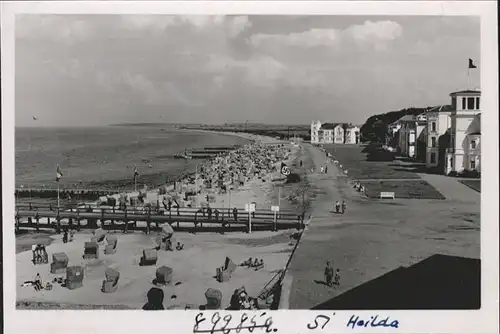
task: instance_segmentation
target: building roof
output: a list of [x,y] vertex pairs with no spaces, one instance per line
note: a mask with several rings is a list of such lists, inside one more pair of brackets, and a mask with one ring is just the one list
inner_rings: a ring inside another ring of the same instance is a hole
[[323,125],[322,123],[321,129],[333,129],[335,128],[335,124],[333,123],[324,123]]
[[417,118],[413,115],[406,115],[402,117],[396,122],[402,122],[415,121],[416,119]]
[[324,123],[321,127],[321,129],[332,130],[336,128],[337,126],[342,125],[346,126],[348,124],[344,123]]
[[459,91],[450,93],[450,96],[465,95],[475,95],[473,96],[481,95],[481,91],[479,90],[461,90],[463,91]]
[[450,105],[440,105],[433,107],[426,111],[429,112],[445,112],[452,111],[454,110],[452,106]]

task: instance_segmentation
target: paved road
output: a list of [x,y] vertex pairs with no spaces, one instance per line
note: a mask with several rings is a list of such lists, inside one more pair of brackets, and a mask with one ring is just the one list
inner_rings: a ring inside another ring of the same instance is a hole
[[[480,205],[474,200],[464,202],[455,197],[448,200],[417,200],[401,199],[382,201],[363,197],[353,189],[347,178],[332,164],[328,167],[328,174],[311,173],[309,177],[317,196],[313,204],[312,218],[302,237],[290,263],[285,280],[289,282],[280,308],[301,309],[309,309],[342,293],[382,275],[401,266],[409,266],[437,253],[442,254],[479,258],[480,252]],[[327,287],[322,283],[324,268],[327,260],[331,261],[334,268],[340,268],[341,276],[341,286],[335,289]],[[325,162],[325,154],[317,148],[307,145],[303,145],[318,171]],[[346,198],[348,209],[346,215],[338,215],[332,212],[334,202]]]

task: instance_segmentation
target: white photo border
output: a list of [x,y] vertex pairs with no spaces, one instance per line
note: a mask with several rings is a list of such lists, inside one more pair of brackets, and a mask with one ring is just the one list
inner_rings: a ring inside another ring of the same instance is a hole
[[[306,326],[319,314],[333,315],[333,311],[325,312],[302,310],[269,311],[278,333],[324,333],[361,332],[384,333],[498,333],[498,182],[498,56],[497,9],[495,1],[293,1],[286,2],[270,1],[255,2],[251,1],[168,1],[164,2],[136,1],[80,1],[56,2],[46,1],[32,2],[1,2],[2,68],[2,149],[3,243],[4,325],[6,333],[66,334],[71,333],[128,333],[155,334],[159,333],[193,333],[194,320],[199,311],[144,312],[140,311],[78,311],[26,311],[16,310],[16,272],[14,224],[9,224],[15,215],[14,202],[15,173],[14,126],[15,121],[14,102],[14,16],[21,13],[88,14],[238,14],[247,15],[268,14],[301,15],[472,15],[481,17],[481,74],[482,106],[487,111],[482,114],[482,150],[488,154],[482,156],[482,175],[487,182],[482,182],[481,212],[481,248],[482,284],[481,309],[468,311],[335,311],[336,315],[324,329],[309,330]],[[399,328],[370,328],[352,329],[345,326],[352,314],[369,319],[372,315],[378,314],[399,320]],[[213,311],[203,311],[209,322]],[[237,319],[242,312],[234,312],[233,317]],[[255,329],[255,333],[265,333],[263,329]]]

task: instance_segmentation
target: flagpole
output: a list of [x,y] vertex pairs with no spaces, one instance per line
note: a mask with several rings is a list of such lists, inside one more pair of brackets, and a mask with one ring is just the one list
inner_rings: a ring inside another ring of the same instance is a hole
[[467,89],[470,89],[470,66],[468,67],[467,76]]
[[60,188],[59,181],[57,181],[57,205],[59,211],[60,205]]

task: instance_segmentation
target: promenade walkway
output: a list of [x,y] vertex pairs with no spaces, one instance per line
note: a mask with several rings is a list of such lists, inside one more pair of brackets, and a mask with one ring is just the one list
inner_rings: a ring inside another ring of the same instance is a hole
[[[402,266],[410,266],[435,254],[440,254],[479,258],[480,250],[480,206],[476,201],[463,202],[456,198],[445,200],[413,200],[409,199],[381,200],[367,198],[355,191],[349,181],[334,165],[330,163],[327,174],[312,173],[309,178],[316,189],[317,196],[313,204],[312,217],[291,260],[284,282],[282,303],[279,308],[290,309],[309,309]],[[341,277],[340,288],[330,288],[323,283],[324,266],[329,259],[335,269],[339,267]],[[325,163],[325,154],[319,149],[309,145],[303,145],[313,159],[317,171]],[[346,199],[348,204],[347,213],[343,215],[332,213],[334,201]]]

